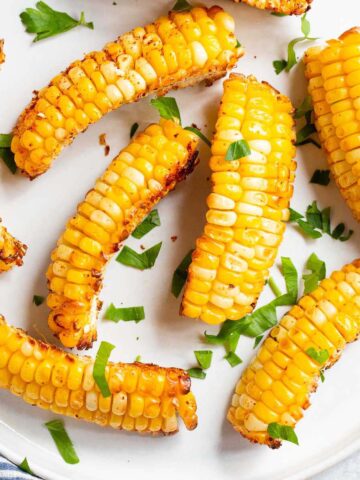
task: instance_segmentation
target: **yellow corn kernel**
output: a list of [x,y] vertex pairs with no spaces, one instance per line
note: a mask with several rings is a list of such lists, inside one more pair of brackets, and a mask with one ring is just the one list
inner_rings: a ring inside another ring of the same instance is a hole
[[14,266],[21,266],[23,262],[23,257],[26,253],[27,247],[19,241],[12,236],[2,224],[0,218],[0,274],[9,270]]

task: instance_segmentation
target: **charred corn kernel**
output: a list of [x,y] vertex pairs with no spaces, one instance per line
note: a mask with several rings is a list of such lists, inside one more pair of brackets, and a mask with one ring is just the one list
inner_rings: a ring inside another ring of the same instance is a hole
[[259,9],[265,9],[270,10],[277,13],[281,13],[287,15],[300,15],[304,13],[309,9],[311,4],[313,0],[232,0],[236,3],[242,2]]
[[[165,434],[175,433],[178,429],[177,414],[181,417],[187,428],[191,430],[197,427],[196,402],[190,388],[192,384],[187,373],[180,369],[161,367],[139,363],[130,364],[116,363],[109,363],[107,376],[111,396],[106,398],[102,396],[92,377],[94,359],[70,354],[59,349],[29,337],[23,330],[17,329],[6,324],[4,317],[0,316],[0,387],[9,389],[13,394],[20,396],[27,402],[38,407],[49,409],[56,413],[69,415],[105,426],[148,433],[160,431]],[[150,428],[150,422],[146,419],[151,419],[156,428]]]
[[[284,230],[284,219],[288,217],[288,208],[296,165],[293,159],[295,152],[293,145],[294,138],[292,113],[293,108],[289,100],[267,84],[258,82],[255,78],[232,74],[224,83],[224,91],[212,144],[212,156],[210,160],[212,190],[207,200],[208,208],[204,232],[196,244],[185,289],[181,311],[183,315],[210,323],[221,323],[226,319],[238,319],[251,312],[268,276],[269,268],[273,265]],[[226,161],[225,156],[230,144],[239,140],[247,140],[251,150],[251,155],[233,161]],[[214,23],[227,25],[231,29],[230,20],[220,12],[214,16]]]
[[[96,337],[96,325],[97,315],[100,304],[98,297],[102,284],[103,273],[110,256],[118,250],[120,242],[124,240],[157,202],[191,171],[194,166],[197,154],[198,136],[185,130],[171,120],[161,120],[158,125],[151,125],[142,133],[138,134],[126,148],[115,158],[92,190],[86,194],[85,200],[78,205],[77,212],[68,223],[65,231],[61,236],[51,257],[51,263],[47,271],[50,293],[48,297],[48,305],[51,309],[49,317],[49,326],[66,347],[89,348]],[[207,261],[212,269],[218,262],[218,255],[207,252]],[[156,196],[153,192],[152,182],[156,182]],[[144,159],[146,152],[151,160]],[[156,142],[150,145],[156,136]]]
[[27,247],[12,236],[2,224],[0,218],[0,274],[11,269],[14,265],[21,266],[23,263],[23,257],[26,253]]
[[324,48],[310,48],[305,54],[304,60],[306,67],[305,74],[309,81],[308,89],[314,105],[315,123],[323,148],[327,156],[330,168],[339,189],[355,218],[360,221],[360,124],[359,108],[360,82],[360,28],[356,27],[341,35],[338,40],[330,40]]
[[[268,445],[272,448],[278,448],[281,444],[280,440],[269,437],[267,430],[269,423],[274,422],[294,427],[303,416],[303,412],[310,404],[310,395],[315,389],[322,369],[330,368],[339,357],[346,344],[355,340],[360,332],[359,290],[360,280],[360,258],[351,264],[345,265],[342,270],[333,272],[330,278],[323,280],[317,289],[302,298],[282,319],[279,325],[273,328],[237,384],[228,415],[228,419],[239,433],[251,441]],[[324,364],[320,364],[306,353],[310,347],[317,351],[326,349],[329,357]],[[321,311],[323,315],[320,324],[314,311]],[[301,342],[295,341],[301,333],[307,341]],[[253,389],[254,381],[258,390]],[[343,296],[343,291],[347,291],[347,296]],[[318,342],[321,337],[324,341]]]
[[[144,28],[138,27],[105,46],[104,50],[90,53],[82,60],[76,61],[65,71],[53,79],[48,86],[37,92],[30,105],[21,115],[14,130],[12,147],[18,167],[29,177],[33,178],[45,172],[62,149],[73,141],[76,135],[86,129],[90,123],[98,121],[102,116],[126,103],[133,102],[146,95],[156,93],[160,95],[169,89],[189,86],[204,80],[211,82],[225,75],[227,70],[231,69],[243,54],[243,49],[236,46],[234,19],[219,7],[201,8],[202,13],[199,18],[196,8],[187,13],[171,11],[168,17],[162,17]],[[47,155],[31,155],[32,150],[43,148]],[[157,180],[161,182],[162,174]]]

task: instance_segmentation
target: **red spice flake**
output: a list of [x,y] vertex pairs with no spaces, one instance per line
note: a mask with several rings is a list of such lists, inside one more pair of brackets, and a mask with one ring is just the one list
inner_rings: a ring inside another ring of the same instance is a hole
[[173,242],[175,242],[176,241],[178,237],[174,235],[175,236],[171,236],[172,243]]
[[103,146],[104,146],[104,150],[105,156],[108,156],[110,151],[110,147],[107,143],[106,139],[106,135],[107,134],[103,133],[99,135],[99,144]]
[[141,244],[140,247],[143,251],[144,250],[147,248],[145,246]]

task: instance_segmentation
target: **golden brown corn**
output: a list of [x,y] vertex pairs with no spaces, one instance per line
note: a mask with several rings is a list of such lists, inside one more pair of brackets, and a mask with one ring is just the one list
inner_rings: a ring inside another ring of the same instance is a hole
[[330,168],[339,189],[355,218],[360,222],[360,28],[354,28],[344,33],[338,40],[329,40],[325,48],[315,47],[308,49],[305,55],[304,60],[306,67],[305,73],[309,81],[308,89],[312,99],[314,109],[315,123],[323,148],[327,155]]
[[14,238],[1,223],[1,218],[0,221],[0,274],[11,269],[14,265],[20,266],[24,263],[22,259],[26,252],[27,247],[19,241]]
[[[197,241],[190,266],[181,309],[183,315],[193,318],[199,318],[207,323],[218,324],[226,319],[237,320],[252,311],[268,276],[269,269],[274,263],[288,217],[288,206],[293,190],[294,171],[297,165],[293,160],[295,152],[292,112],[293,108],[289,100],[267,84],[258,82],[255,78],[232,74],[224,83],[224,91],[211,149],[212,191],[207,200],[208,208],[204,233]],[[233,161],[225,161],[225,155],[230,144],[242,140],[247,141],[252,154]]]
[[242,2],[259,9],[265,9],[270,10],[277,13],[281,13],[286,15],[290,15],[294,14],[296,15],[300,15],[304,13],[309,9],[311,4],[313,0],[232,0],[236,3],[240,3]]
[[89,357],[81,357],[67,353],[53,346],[34,339],[21,330],[7,325],[4,318],[0,315],[0,388],[8,389],[13,394],[21,397],[25,402],[56,413],[119,429],[139,432],[172,434],[178,430],[177,414],[182,418],[187,428],[191,430],[197,427],[196,400],[190,391],[191,383],[188,373],[176,368],[166,368],[140,363],[126,364],[109,362],[106,368],[106,376],[111,396],[104,398],[94,381],[93,374],[94,360]]
[[[360,332],[360,258],[351,264],[344,266],[342,270],[333,272],[331,276],[323,281],[313,292],[305,296],[283,317],[278,326],[274,327],[260,348],[256,356],[244,372],[237,385],[228,414],[228,419],[237,431],[251,441],[267,445],[277,449],[281,444],[280,440],[269,437],[267,430],[269,424],[273,422],[294,427],[303,415],[303,411],[310,406],[309,396],[316,389],[321,369],[330,367],[339,357],[346,344],[356,339]],[[312,348],[316,353],[325,349],[330,357],[325,363],[319,364],[307,351]]]
[[101,178],[96,183],[94,188],[87,193],[85,201],[79,204],[76,215],[71,218],[52,255],[47,275],[50,292],[48,299],[48,305],[52,310],[49,317],[49,325],[51,329],[66,347],[89,348],[96,337],[96,327],[97,313],[101,306],[98,295],[101,288],[104,269],[111,255],[119,249],[120,242],[127,238],[142,219],[153,207],[166,194],[193,169],[197,154],[198,137],[169,120],[161,120],[159,124],[150,125],[145,131],[137,135],[131,142],[112,162]]
[[5,58],[6,58],[4,51],[4,40],[2,39],[0,39],[0,65],[5,62]]
[[106,45],[103,51],[93,52],[87,55],[83,60],[72,63],[68,69],[53,79],[49,85],[36,94],[31,103],[21,115],[15,128],[11,147],[18,167],[31,178],[45,172],[64,146],[68,145],[78,133],[84,131],[88,125],[97,121],[106,113],[119,107],[124,104],[133,102],[151,93],[162,95],[172,88],[180,88],[193,85],[203,80],[209,83],[225,75],[227,70],[232,68],[243,52],[234,35],[235,26],[233,18],[219,7],[194,8],[189,12],[177,13],[173,12],[144,27],[139,27]]

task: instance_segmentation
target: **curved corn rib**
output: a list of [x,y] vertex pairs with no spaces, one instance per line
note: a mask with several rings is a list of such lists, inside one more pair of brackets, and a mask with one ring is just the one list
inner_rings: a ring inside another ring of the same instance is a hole
[[161,120],[159,125],[151,125],[144,132],[137,135],[132,141],[113,161],[94,187],[86,196],[85,201],[79,204],[76,215],[71,218],[52,255],[47,275],[50,292],[48,299],[48,305],[52,310],[49,317],[49,327],[66,347],[89,348],[96,337],[96,326],[97,314],[102,304],[98,299],[98,294],[102,286],[102,278],[105,267],[112,254],[118,250],[120,242],[127,238],[142,219],[153,207],[164,196],[193,169],[197,155],[198,137],[169,120]]
[[127,364],[110,362],[105,370],[111,396],[106,398],[102,396],[93,378],[94,360],[87,356],[81,357],[67,353],[53,346],[34,339],[21,330],[7,325],[4,318],[0,314],[0,388],[8,389],[13,394],[21,397],[25,402],[56,413],[92,422],[99,425],[139,432],[172,434],[178,430],[177,413],[181,417],[188,429],[192,430],[197,427],[196,401],[190,390],[191,382],[187,373],[183,370],[139,363]]
[[330,168],[339,189],[355,218],[360,222],[360,111],[360,28],[353,28],[340,36],[339,40],[329,40],[326,48],[316,47],[308,49],[305,55],[304,60],[306,67],[305,73],[309,81],[308,89],[313,101],[316,128],[318,132],[323,148],[327,155]]
[[[266,444],[272,448],[278,448],[281,444],[280,440],[269,437],[267,430],[268,425],[273,422],[294,427],[310,404],[309,397],[316,389],[321,369],[330,367],[339,357],[346,344],[356,339],[360,332],[360,258],[351,264],[344,266],[342,270],[333,272],[331,276],[320,283],[319,287],[299,300],[298,304],[283,317],[278,326],[274,327],[260,348],[256,356],[244,372],[237,385],[228,414],[228,419],[237,431],[252,442]],[[310,347],[316,351],[327,350],[329,357],[325,364],[320,364],[306,353]]]
[[106,113],[117,108],[126,103],[131,103],[151,93],[162,95],[172,88],[181,88],[193,85],[203,80],[211,82],[225,75],[227,70],[232,68],[243,52],[234,35],[234,19],[219,7],[195,8],[189,12],[177,13],[173,12],[149,25],[137,28],[105,46],[104,50],[88,54],[83,60],[72,63],[68,69],[53,79],[48,86],[37,93],[30,104],[20,117],[15,128],[11,148],[14,153],[17,166],[32,179],[45,172],[65,145],[70,144],[76,135],[98,120]]
[[12,236],[2,224],[0,218],[0,273],[10,270],[14,265],[20,266],[24,263],[22,259],[25,254],[27,249],[26,245],[23,244]]
[[265,9],[270,10],[277,13],[281,13],[287,15],[300,15],[305,13],[309,9],[311,4],[313,0],[232,0],[236,3],[240,3],[242,2],[259,9]]
[[[267,84],[258,82],[255,78],[232,74],[224,84],[224,91],[211,150],[210,167],[212,171],[212,192],[207,199],[208,211],[203,235],[197,240],[188,274],[181,310],[183,315],[193,318],[199,318],[207,323],[218,324],[226,319],[237,320],[253,310],[268,275],[269,268],[273,265],[285,227],[284,221],[288,219],[288,206],[293,190],[294,171],[297,165],[293,160],[295,152],[292,112],[293,108],[289,100]],[[250,155],[234,161],[225,161],[225,155],[230,144],[244,138],[252,150]]]

